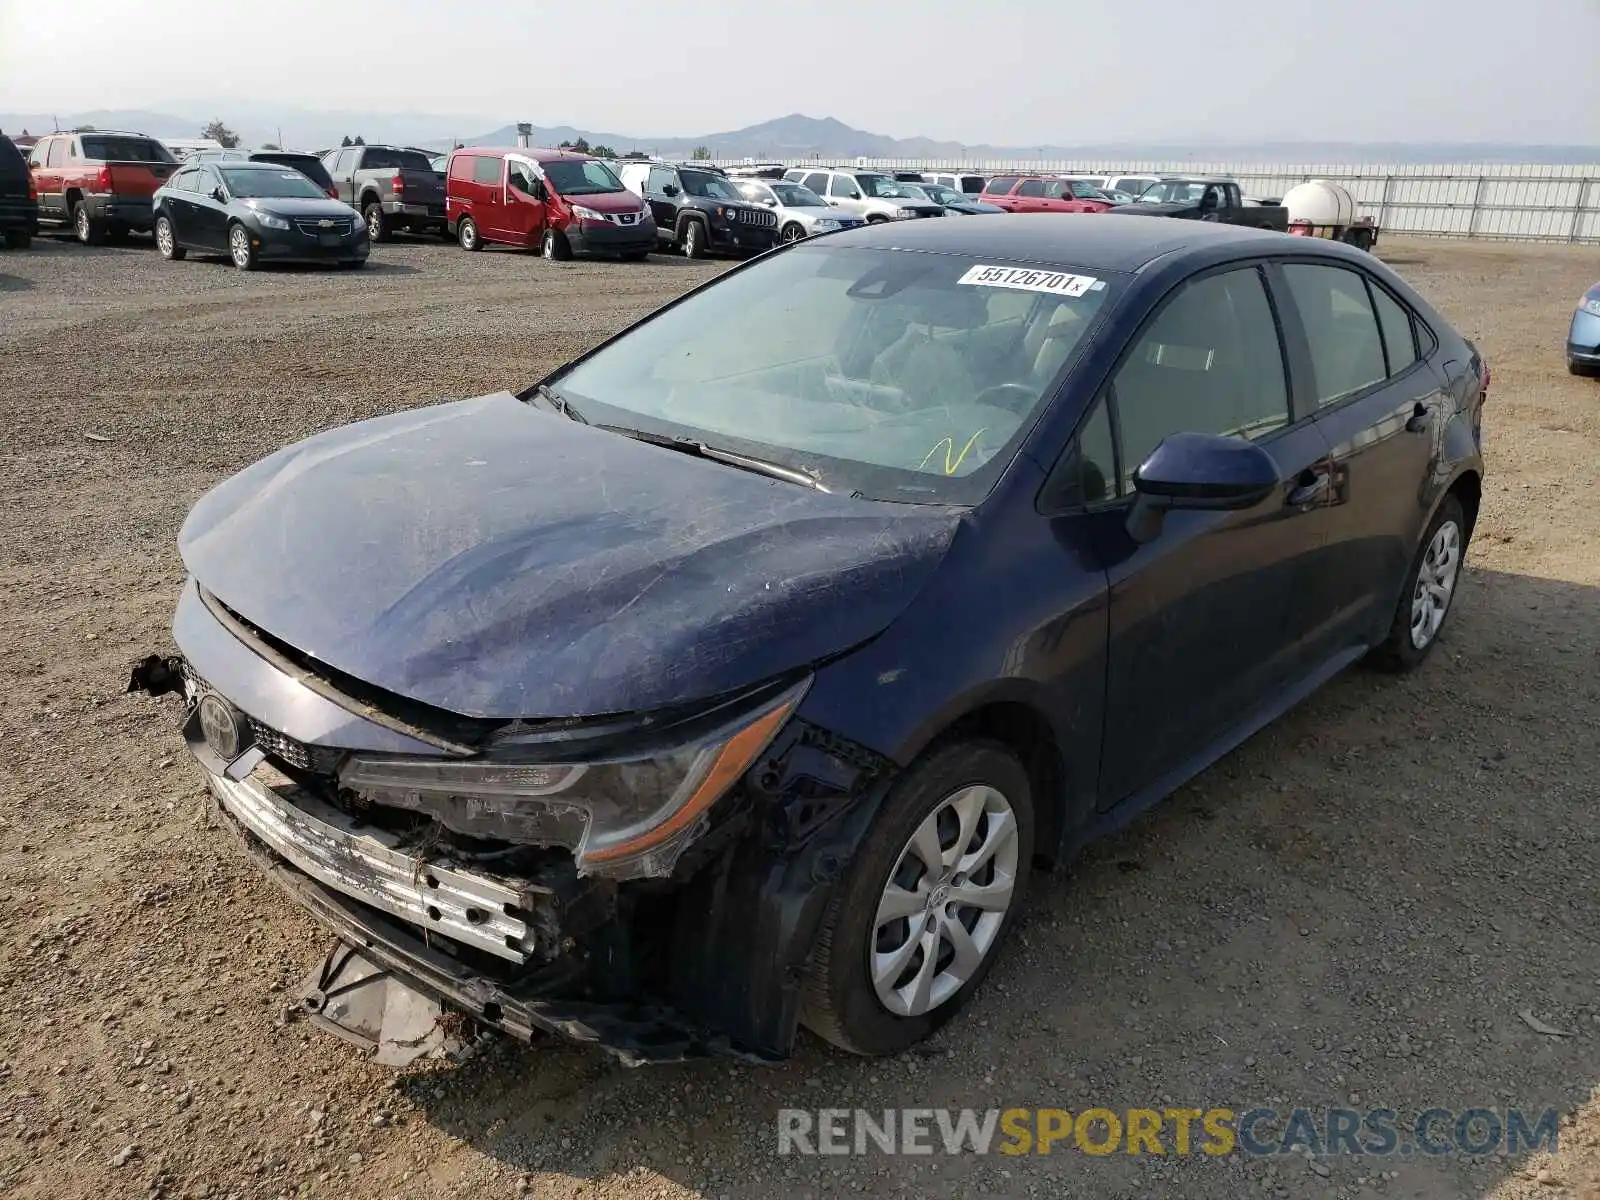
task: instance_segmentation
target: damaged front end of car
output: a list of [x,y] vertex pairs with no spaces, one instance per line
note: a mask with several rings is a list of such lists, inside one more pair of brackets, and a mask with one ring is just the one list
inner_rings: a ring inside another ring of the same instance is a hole
[[811,680],[805,670],[699,704],[605,718],[492,722],[463,718],[377,692],[276,641],[189,580],[173,627],[182,655],[148,658],[135,669],[129,690],[182,694],[187,708],[183,735],[205,776],[219,821],[239,835],[265,871],[333,931],[335,944],[307,978],[301,999],[312,1020],[396,1065],[426,1054],[460,1053],[483,1027],[528,1040],[542,1033],[603,1046],[629,1066],[721,1054],[768,1062],[788,1054],[798,1021],[806,958],[830,894],[893,771],[888,760],[809,725],[794,714]]

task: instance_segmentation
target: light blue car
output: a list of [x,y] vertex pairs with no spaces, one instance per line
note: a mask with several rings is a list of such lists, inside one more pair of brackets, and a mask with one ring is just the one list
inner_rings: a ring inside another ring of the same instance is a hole
[[1600,374],[1600,283],[1596,283],[1582,297],[1573,316],[1567,340],[1566,354],[1569,371],[1576,375],[1589,375]]

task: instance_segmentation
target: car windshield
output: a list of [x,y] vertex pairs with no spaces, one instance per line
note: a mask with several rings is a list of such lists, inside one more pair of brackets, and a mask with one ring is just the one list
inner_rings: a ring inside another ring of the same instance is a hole
[[830,490],[901,502],[973,504],[988,493],[1069,360],[1121,278],[1060,267],[1019,266],[959,255],[804,244],[725,278],[663,311],[550,380],[551,386],[590,422],[682,438],[769,460],[810,474]]
[[303,174],[291,168],[275,169],[243,169],[222,167],[221,173],[231,196],[235,198],[325,198],[325,193]]
[[726,177],[696,170],[682,170],[680,174],[684,189],[688,195],[703,198],[730,200],[742,200],[736,187]]
[[119,136],[85,135],[80,139],[85,159],[112,162],[176,163],[177,159],[160,142],[149,138]]
[[547,182],[561,195],[572,196],[620,192],[625,190],[622,184],[605,164],[595,160],[550,160],[541,164]]
[[870,197],[888,199],[917,199],[921,198],[915,191],[913,186],[895,181],[885,176],[864,174],[854,177],[864,194]]
[[942,205],[964,202],[966,197],[950,188],[941,185],[926,184],[920,185],[923,192],[933,200]]
[[1076,180],[1068,182],[1068,186],[1073,197],[1094,200],[1103,200],[1105,196],[1101,188],[1087,181]]
[[770,185],[770,189],[782,206],[789,207],[826,207],[826,201],[808,188],[800,184],[784,182],[776,182]]
[[1139,203],[1151,203],[1186,202],[1198,201],[1203,193],[1206,185],[1198,182],[1169,180],[1154,183],[1137,197]]

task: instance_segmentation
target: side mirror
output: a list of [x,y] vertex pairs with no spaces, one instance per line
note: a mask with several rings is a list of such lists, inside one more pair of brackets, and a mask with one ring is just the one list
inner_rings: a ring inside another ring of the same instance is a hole
[[1166,511],[1174,509],[1225,511],[1248,509],[1270,496],[1280,483],[1276,461],[1258,445],[1239,438],[1197,433],[1176,433],[1163,440],[1134,473],[1135,502],[1127,521],[1127,532],[1137,543],[1152,541],[1160,532]]
[[662,194],[669,197],[674,197],[678,195],[680,190],[675,184],[667,184],[662,186]]
[[764,197],[761,202],[765,206],[772,208],[778,207],[776,198],[770,197]]
[[221,186],[217,186],[212,189],[211,198],[220,203],[226,202],[226,194]]

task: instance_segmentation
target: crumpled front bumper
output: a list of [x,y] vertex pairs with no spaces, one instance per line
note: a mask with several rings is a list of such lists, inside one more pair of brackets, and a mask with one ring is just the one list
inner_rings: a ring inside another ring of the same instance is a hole
[[[449,943],[431,944],[408,922],[394,918],[424,900],[430,873],[453,893],[454,916],[466,921],[465,909],[514,894],[506,882],[465,871],[444,872],[388,848],[366,833],[354,841],[338,837],[338,825],[316,812],[283,812],[300,806],[289,805],[255,777],[238,782],[207,772],[215,813],[222,824],[240,838],[260,867],[292,897],[368,960],[404,979],[407,984],[479,1023],[528,1041],[540,1032],[602,1047],[630,1067],[722,1055],[759,1063],[769,1060],[735,1047],[724,1037],[698,1030],[672,1010],[652,1005],[613,1005],[520,995],[513,986],[447,952]],[[326,885],[316,874],[329,871],[347,883],[358,882],[367,901],[385,895],[384,905],[367,904]],[[359,866],[337,861],[344,852],[368,860]],[[509,930],[521,923],[503,913],[497,919]],[[444,921],[424,919],[423,928],[442,926]]]

